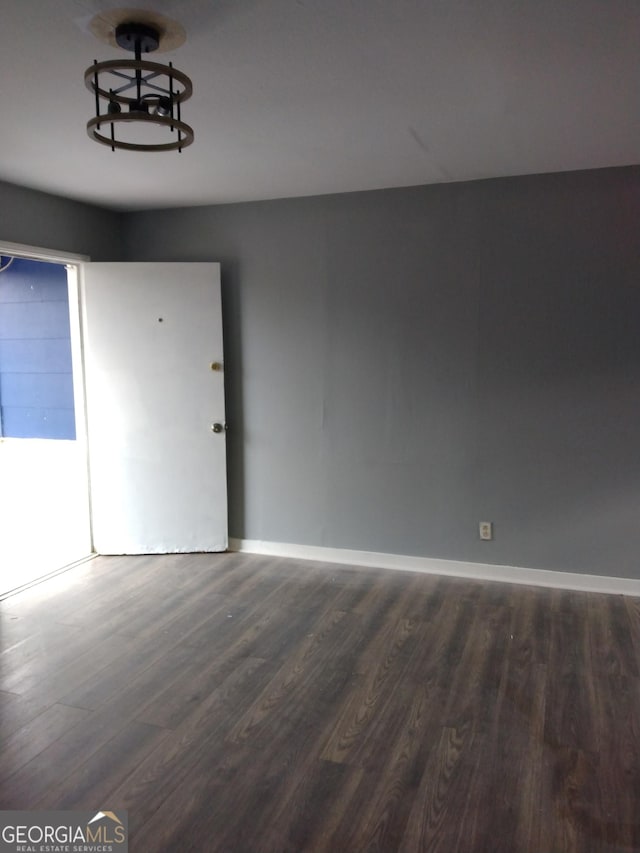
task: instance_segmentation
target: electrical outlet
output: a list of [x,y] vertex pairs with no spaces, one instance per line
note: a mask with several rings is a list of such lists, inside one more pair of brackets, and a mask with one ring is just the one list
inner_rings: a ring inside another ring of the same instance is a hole
[[479,535],[481,540],[488,541],[493,539],[493,526],[492,522],[481,521],[479,524]]

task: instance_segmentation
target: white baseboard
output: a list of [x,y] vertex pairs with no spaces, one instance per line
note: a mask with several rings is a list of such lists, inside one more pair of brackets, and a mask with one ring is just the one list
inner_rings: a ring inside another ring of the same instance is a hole
[[480,580],[496,581],[535,586],[624,595],[640,597],[640,580],[577,573],[458,561],[334,548],[231,538],[228,543],[230,551],[342,564],[346,566],[355,566],[417,572]]

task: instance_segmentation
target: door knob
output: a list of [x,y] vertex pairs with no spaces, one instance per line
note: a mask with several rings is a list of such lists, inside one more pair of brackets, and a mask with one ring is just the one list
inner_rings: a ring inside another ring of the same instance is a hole
[[221,424],[221,423],[216,422],[211,425],[211,430],[215,433],[219,433],[226,429],[226,425]]

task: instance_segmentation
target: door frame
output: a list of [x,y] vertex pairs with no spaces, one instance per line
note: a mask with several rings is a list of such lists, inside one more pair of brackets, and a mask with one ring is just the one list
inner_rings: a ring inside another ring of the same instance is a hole
[[[67,276],[73,385],[76,428],[76,440],[81,446],[81,451],[84,463],[89,527],[88,533],[90,553],[79,558],[80,562],[95,555],[93,540],[93,523],[91,509],[91,490],[88,448],[83,343],[84,331],[83,327],[81,269],[83,264],[90,261],[90,257],[86,255],[0,240],[0,254],[20,258],[65,265]],[[25,585],[26,587],[66,570],[67,565]]]

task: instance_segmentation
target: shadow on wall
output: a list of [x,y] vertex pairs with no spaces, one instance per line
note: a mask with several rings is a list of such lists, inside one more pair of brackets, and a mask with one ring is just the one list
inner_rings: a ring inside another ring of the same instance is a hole
[[240,287],[241,267],[239,260],[221,260],[221,285],[224,361],[225,404],[228,428],[227,438],[228,502],[228,515],[229,537],[239,537],[244,528],[245,481],[244,472],[244,408],[243,404],[242,337],[242,325],[240,321],[241,303]]

